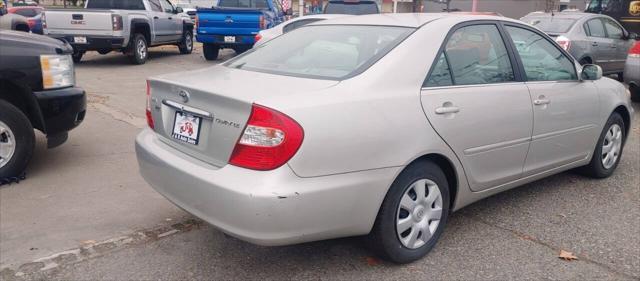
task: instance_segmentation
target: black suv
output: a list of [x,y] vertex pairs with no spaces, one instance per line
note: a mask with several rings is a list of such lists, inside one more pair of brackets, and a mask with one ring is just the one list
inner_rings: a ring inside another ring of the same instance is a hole
[[71,56],[73,48],[67,43],[44,36],[0,29],[0,180],[21,175],[33,154],[35,139],[34,128],[46,134],[49,149],[67,141],[68,131],[79,125],[84,120],[86,109],[86,96],[84,90],[75,86],[75,72]]

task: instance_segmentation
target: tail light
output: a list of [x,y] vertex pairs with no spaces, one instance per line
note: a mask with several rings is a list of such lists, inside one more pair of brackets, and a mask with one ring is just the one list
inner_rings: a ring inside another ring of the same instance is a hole
[[151,89],[149,81],[147,81],[146,88],[146,118],[148,126],[152,129],[154,129],[154,122],[153,117],[151,111]]
[[571,43],[570,39],[564,36],[560,36],[556,38],[556,42],[566,51],[569,51],[571,44]]
[[640,42],[636,42],[634,46],[629,50],[629,57],[638,58],[640,58]]
[[195,20],[194,24],[195,28],[198,28],[199,21],[199,17],[196,13]]
[[266,107],[254,104],[252,108],[252,112],[243,134],[237,143],[231,156],[229,163],[236,166],[256,170],[273,170],[283,165],[291,159],[301,146],[304,136],[304,132],[301,126],[294,120],[282,113]]
[[47,28],[46,17],[45,13],[43,11],[41,19],[42,23],[43,29],[46,29]]
[[112,19],[112,23],[113,31],[119,31],[123,30],[123,25],[122,16],[120,15],[113,14],[111,15]]
[[260,16],[259,21],[259,28],[262,29],[266,29],[266,22],[264,16]]
[[254,42],[257,42],[261,40],[262,36],[262,35],[258,33],[259,34],[256,34],[254,38]]

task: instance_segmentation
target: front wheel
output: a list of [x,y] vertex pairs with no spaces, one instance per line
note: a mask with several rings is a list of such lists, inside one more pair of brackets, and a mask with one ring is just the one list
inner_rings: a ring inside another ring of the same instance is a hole
[[613,174],[620,161],[624,145],[626,132],[623,118],[618,113],[614,112],[609,118],[601,134],[591,160],[589,164],[579,169],[581,173],[587,176],[595,178],[606,178]]
[[449,189],[447,180],[445,175],[439,166],[429,161],[419,161],[406,168],[393,183],[383,202],[374,226],[367,239],[371,248],[383,258],[396,263],[408,263],[422,258],[434,247],[446,224],[449,213]]
[[182,40],[178,45],[180,53],[183,54],[191,54],[193,49],[193,36],[192,31],[189,31],[185,30],[184,33]]
[[84,54],[84,52],[78,51],[74,51],[72,55],[72,59],[74,63],[78,63],[81,62],[82,58]]
[[22,111],[6,101],[0,100],[0,180],[11,177],[17,177],[23,172],[31,158],[34,150],[35,138],[33,128],[29,120]]
[[147,41],[144,35],[140,34],[135,34],[132,39],[130,43],[128,55],[129,59],[133,64],[140,65],[146,63],[148,56],[148,46]]
[[206,42],[203,46],[203,52],[205,59],[210,61],[218,59],[220,48],[218,45],[210,44],[206,44]]

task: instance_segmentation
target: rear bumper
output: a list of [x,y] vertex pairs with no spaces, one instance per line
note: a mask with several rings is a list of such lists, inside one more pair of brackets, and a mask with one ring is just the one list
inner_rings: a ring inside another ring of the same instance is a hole
[[256,244],[265,245],[285,245],[332,238],[367,234],[372,227],[380,205],[393,179],[400,168],[391,168],[313,178],[300,178],[286,165],[276,170],[264,172],[254,171],[229,165],[219,168],[214,167],[186,155],[163,143],[153,131],[145,129],[136,138],[136,152],[142,176],[154,189],[178,206],[227,233],[240,239]]
[[78,126],[84,119],[86,112],[86,96],[85,92],[82,88],[74,87],[36,92],[33,92],[38,102],[42,115],[44,124],[44,128],[43,132],[49,135],[55,135],[64,133]]
[[[203,34],[198,31],[196,38],[197,41],[202,43],[213,44],[219,45],[224,48],[232,48],[235,46],[252,46],[255,42],[255,35],[225,35],[207,34]],[[225,42],[225,36],[231,36],[235,37],[235,43]]]
[[104,49],[115,50],[122,49],[125,45],[125,39],[122,37],[106,36],[84,35],[77,35],[79,36],[86,37],[87,43],[74,43],[74,35],[59,35],[49,34],[48,36],[61,40],[67,41],[72,45],[74,50],[82,52],[87,51],[103,50]]

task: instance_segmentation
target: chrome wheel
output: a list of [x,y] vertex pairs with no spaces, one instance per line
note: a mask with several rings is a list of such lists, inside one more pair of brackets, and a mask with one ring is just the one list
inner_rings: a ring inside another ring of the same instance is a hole
[[8,125],[0,121],[0,168],[4,167],[11,159],[15,152],[16,148],[15,137],[12,132]]
[[140,59],[145,59],[147,55],[147,51],[146,44],[144,40],[139,40],[137,44],[137,51]]
[[617,124],[613,124],[608,130],[603,142],[601,153],[602,153],[602,164],[605,169],[609,169],[613,167],[617,161],[619,157],[622,146],[622,141],[623,135],[621,127]]
[[436,183],[427,179],[423,179],[415,182],[407,189],[401,199],[396,216],[396,230],[398,238],[405,247],[412,249],[416,249],[421,247],[429,241],[436,231],[442,217],[443,202],[441,193]]

